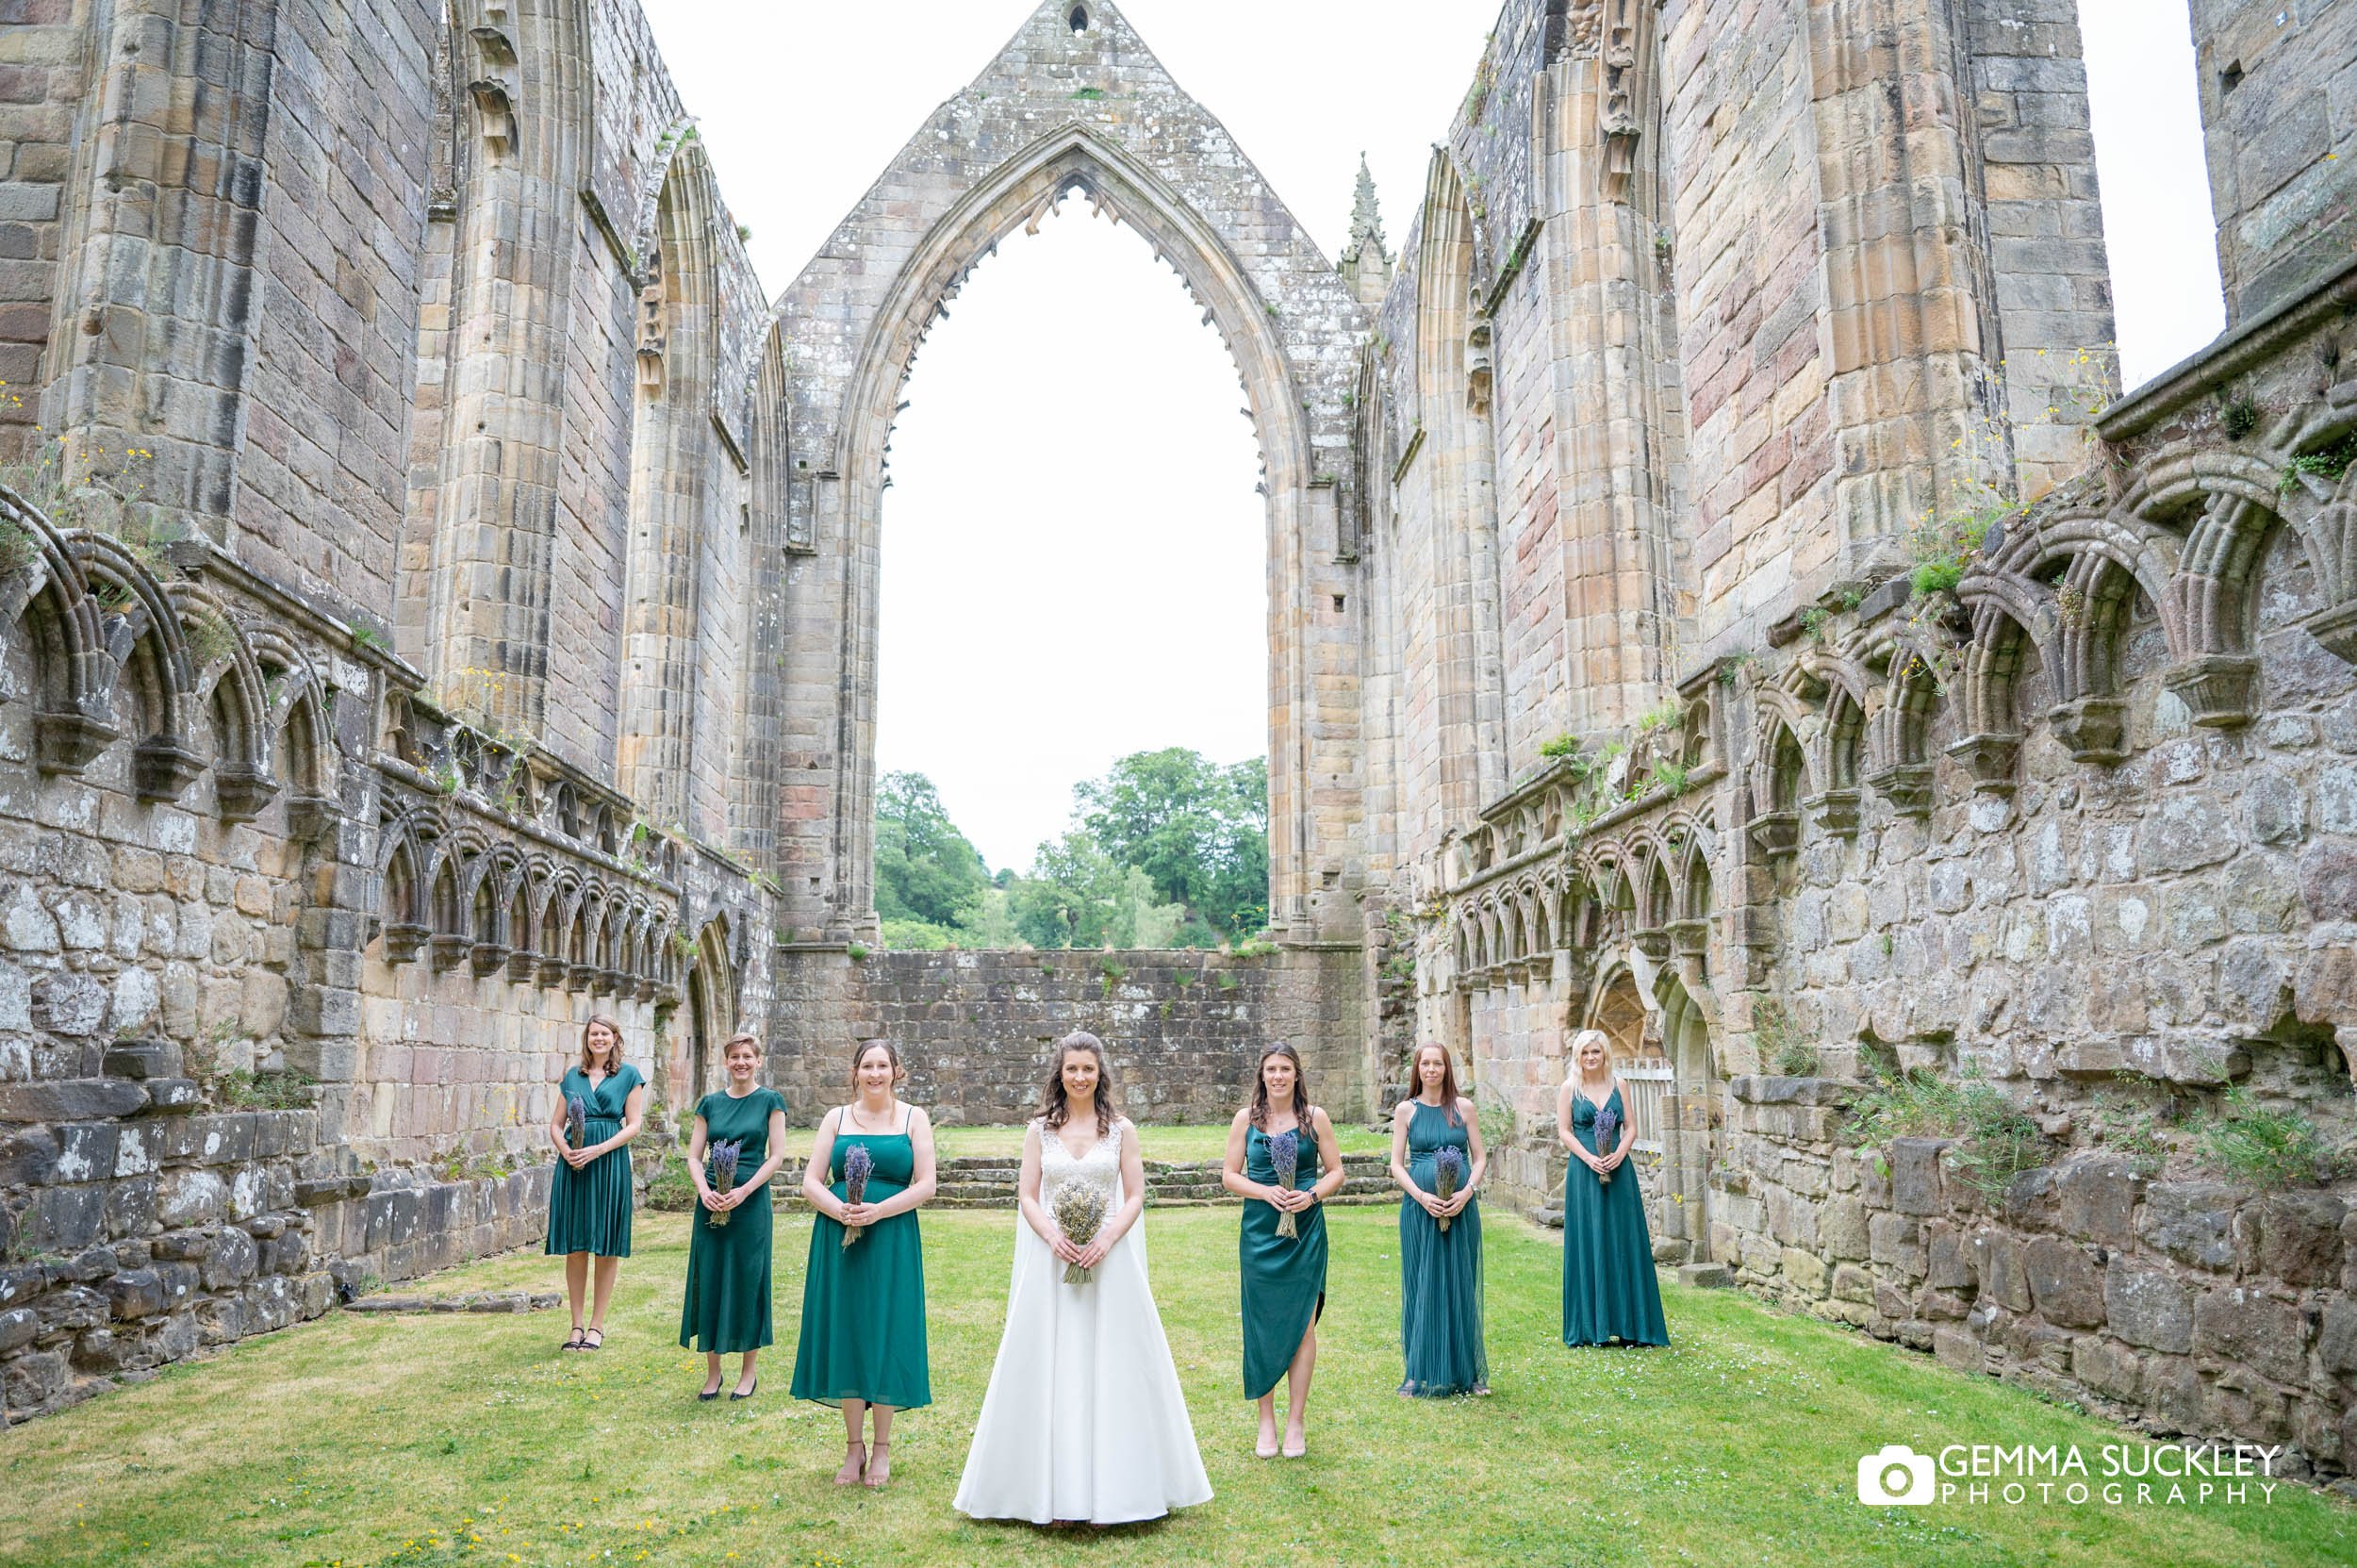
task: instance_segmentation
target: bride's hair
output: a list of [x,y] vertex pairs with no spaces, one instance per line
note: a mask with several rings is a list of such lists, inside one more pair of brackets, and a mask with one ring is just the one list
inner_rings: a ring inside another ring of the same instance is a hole
[[1062,1076],[1066,1056],[1075,1050],[1085,1050],[1096,1058],[1099,1075],[1094,1098],[1099,1137],[1110,1133],[1114,1115],[1112,1106],[1113,1087],[1103,1044],[1097,1036],[1083,1031],[1075,1031],[1059,1041],[1043,1096],[1042,1116],[1044,1127],[1051,1131],[1066,1124],[1069,1114],[1068,1098]]
[[1256,1067],[1254,1091],[1250,1105],[1249,1122],[1265,1131],[1270,1105],[1265,1075],[1265,1064],[1273,1057],[1282,1056],[1293,1064],[1295,1074],[1292,1098],[1296,1125],[1308,1129],[1311,1104],[1306,1091],[1305,1074],[1298,1052],[1289,1043],[1277,1042],[1264,1048]]

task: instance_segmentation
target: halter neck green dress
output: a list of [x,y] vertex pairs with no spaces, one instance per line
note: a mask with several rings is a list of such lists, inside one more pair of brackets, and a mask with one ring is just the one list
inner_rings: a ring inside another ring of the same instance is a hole
[[[816,1213],[809,1245],[797,1359],[791,1388],[794,1396],[832,1405],[854,1399],[900,1410],[931,1404],[923,1263],[917,1213],[912,1210],[867,1226],[849,1246],[843,1246],[846,1227],[827,1214]],[[879,1133],[858,1131],[846,1116],[839,1116],[827,1176],[834,1197],[848,1201],[843,1163],[853,1146],[865,1145],[874,1163],[864,1197],[877,1204],[905,1190],[915,1175],[911,1109],[905,1113],[899,1132]]]
[[[1280,1212],[1258,1198],[1244,1201],[1239,1243],[1243,1330],[1243,1371],[1245,1398],[1259,1400],[1283,1379],[1306,1334],[1322,1314],[1325,1302],[1328,1246],[1322,1202],[1295,1214],[1296,1238],[1277,1235]],[[1247,1126],[1244,1175],[1250,1181],[1274,1186],[1278,1180],[1269,1154],[1269,1136],[1257,1126]],[[1294,1187],[1312,1187],[1319,1176],[1319,1144],[1314,1128],[1304,1122]]]
[[[1401,1338],[1406,1370],[1401,1391],[1425,1397],[1486,1391],[1487,1373],[1483,1329],[1483,1282],[1478,1194],[1455,1216],[1445,1233],[1421,1205],[1403,1194],[1399,1216],[1402,1272]],[[1468,1127],[1451,1122],[1443,1108],[1414,1100],[1409,1132],[1409,1174],[1418,1188],[1435,1193],[1434,1155],[1442,1147],[1455,1147],[1465,1154],[1467,1176],[1472,1168]]]
[[[711,1353],[740,1352],[772,1345],[772,1178],[729,1212],[728,1224],[715,1227],[713,1213],[699,1201],[694,1215],[680,1337],[680,1345]],[[786,1108],[783,1096],[768,1088],[758,1088],[739,1099],[718,1090],[702,1098],[696,1112],[707,1127],[707,1181],[711,1180],[709,1147],[724,1140],[741,1145],[740,1174],[749,1178],[767,1158],[768,1116]]]
[[[634,1187],[628,1146],[610,1150],[578,1170],[559,1159],[552,1186],[545,1253],[553,1256],[584,1251],[601,1257],[628,1258],[631,1248]],[[577,1064],[567,1072],[559,1086],[560,1101],[576,1096],[585,1106],[584,1147],[591,1147],[618,1134],[622,1125],[630,1095],[645,1081],[635,1067],[625,1062],[593,1085],[586,1072]]]
[[[1562,1338],[1570,1345],[1603,1345],[1614,1340],[1635,1345],[1667,1345],[1669,1341],[1636,1169],[1625,1160],[1606,1184],[1583,1162],[1572,1161],[1565,1176]],[[1594,1128],[1600,1108],[1576,1092],[1572,1097],[1573,1133],[1592,1155],[1607,1152],[1598,1146]],[[1626,1116],[1617,1084],[1605,1101],[1617,1117]]]

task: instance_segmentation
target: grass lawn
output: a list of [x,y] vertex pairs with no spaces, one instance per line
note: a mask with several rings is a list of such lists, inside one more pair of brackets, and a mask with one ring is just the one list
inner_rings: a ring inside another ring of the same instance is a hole
[[[1149,1161],[1173,1162],[1215,1161],[1224,1158],[1228,1130],[1226,1124],[1214,1126],[1156,1126],[1140,1129],[1141,1153]],[[1022,1126],[960,1126],[936,1128],[936,1155],[943,1159],[992,1156],[1014,1158],[1021,1154],[1026,1129]],[[1343,1154],[1388,1154],[1390,1146],[1388,1138],[1362,1126],[1338,1123],[1334,1128]],[[800,1141],[790,1146],[806,1154],[813,1130],[796,1135]]]
[[[1415,1404],[1397,1399],[1395,1224],[1388,1211],[1335,1211],[1331,1291],[1306,1461],[1258,1461],[1238,1385],[1232,1210],[1181,1210],[1148,1215],[1156,1287],[1217,1499],[1166,1522],[1096,1534],[971,1524],[949,1508],[1000,1326],[1014,1216],[998,1212],[928,1216],[933,1408],[901,1418],[892,1490],[879,1496],[829,1484],[841,1457],[839,1416],[786,1397],[809,1218],[782,1216],[777,1272],[779,1336],[752,1404],[696,1404],[701,1360],[676,1348],[685,1220],[643,1214],[602,1353],[559,1356],[564,1316],[329,1316],[0,1436],[0,1562],[53,1564],[689,1564],[1243,1563],[1845,1564],[2311,1564],[2357,1560],[2357,1511],[2290,1486],[2241,1507],[1966,1506],[1870,1509],[1854,1500],[1856,1458],[1887,1442],[2103,1444],[2118,1432],[2011,1388],[1723,1293],[1670,1292],[1671,1351],[1571,1351],[1557,1341],[1559,1254],[1538,1230],[1501,1219],[1487,1233],[1492,1399]],[[518,1254],[439,1278],[435,1289],[552,1282],[547,1260]]]

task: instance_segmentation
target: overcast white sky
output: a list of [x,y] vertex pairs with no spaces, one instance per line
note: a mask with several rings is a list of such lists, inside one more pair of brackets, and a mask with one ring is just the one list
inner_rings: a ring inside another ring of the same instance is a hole
[[[1227,763],[1266,748],[1265,529],[1256,449],[1226,346],[1143,241],[1078,204],[979,268],[922,350],[894,439],[883,534],[879,766],[925,771],[993,867],[1029,867],[1034,846],[1065,824],[1072,786],[1131,751],[1187,744]],[[895,0],[890,6],[791,0],[641,0],[770,293],[778,295],[931,110],[980,72],[1030,11],[1027,0]],[[1371,162],[1393,250],[1407,231],[1431,153],[1463,97],[1498,8],[1482,0],[1119,0],[1120,8],[1180,84],[1215,113],[1329,256],[1343,244],[1359,154]],[[2081,0],[2123,363],[2133,386],[2215,337],[2221,321],[2184,0]]]

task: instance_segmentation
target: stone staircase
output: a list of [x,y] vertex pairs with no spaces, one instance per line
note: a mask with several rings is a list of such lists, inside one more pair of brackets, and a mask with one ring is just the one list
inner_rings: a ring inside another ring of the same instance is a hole
[[[928,1207],[941,1209],[1013,1209],[1021,1162],[1016,1156],[982,1156],[947,1160],[939,1163],[937,1194]],[[1147,1207],[1165,1208],[1237,1203],[1220,1183],[1220,1162],[1148,1162],[1145,1163]],[[1344,1155],[1345,1181],[1331,1202],[1347,1205],[1380,1204],[1395,1200],[1398,1194],[1389,1176],[1388,1155]],[[775,1179],[782,1193],[798,1194],[801,1176],[800,1161],[784,1165]]]

